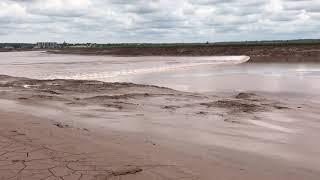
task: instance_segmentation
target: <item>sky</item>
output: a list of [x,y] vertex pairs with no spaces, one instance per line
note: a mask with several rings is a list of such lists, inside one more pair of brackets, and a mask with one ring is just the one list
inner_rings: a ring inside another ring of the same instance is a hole
[[134,42],[139,43],[143,42],[150,43],[169,43],[208,42],[259,40],[292,39],[320,38],[320,0],[0,0],[0,42],[35,42],[39,41],[74,42],[117,43]]

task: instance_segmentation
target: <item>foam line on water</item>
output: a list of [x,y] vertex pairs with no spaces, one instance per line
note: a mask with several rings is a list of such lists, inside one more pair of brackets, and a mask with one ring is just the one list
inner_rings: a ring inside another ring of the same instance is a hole
[[246,62],[251,58],[247,56],[238,56],[236,59],[234,55],[232,58],[227,59],[227,57],[221,57],[221,60],[217,60],[217,57],[213,58],[215,60],[211,61],[202,62],[190,63],[183,63],[172,65],[166,65],[158,67],[139,68],[137,69],[128,69],[117,71],[102,72],[92,73],[86,73],[82,74],[82,73],[77,74],[68,76],[69,75],[54,75],[47,78],[50,79],[69,79],[90,80],[99,80],[104,79],[106,80],[114,78],[120,76],[124,76],[142,74],[153,73],[171,71],[182,69],[185,69],[198,66],[211,65],[225,65],[240,64]]
[[297,132],[295,130],[284,127],[277,125],[265,122],[254,120],[247,120],[251,123],[258,126],[264,127],[270,129],[279,131],[289,133],[293,133]]

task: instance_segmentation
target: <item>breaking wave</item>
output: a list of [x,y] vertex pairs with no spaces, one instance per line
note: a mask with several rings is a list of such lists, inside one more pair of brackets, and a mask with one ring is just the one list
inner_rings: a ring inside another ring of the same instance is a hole
[[104,72],[90,73],[80,73],[72,75],[56,75],[48,77],[50,79],[69,79],[90,80],[111,80],[114,78],[121,76],[135,75],[161,72],[172,71],[183,69],[185,69],[198,66],[211,65],[225,65],[238,64],[246,62],[251,58],[247,56],[224,56],[219,58],[221,59],[217,59],[217,57],[213,58],[215,60],[208,60],[203,62],[181,63],[174,64],[168,65],[169,64],[158,67],[139,68],[133,69],[128,69],[113,71]]

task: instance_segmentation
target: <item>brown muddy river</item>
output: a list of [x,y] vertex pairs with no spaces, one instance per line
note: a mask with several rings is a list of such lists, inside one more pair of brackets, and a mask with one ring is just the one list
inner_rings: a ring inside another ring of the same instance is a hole
[[2,52],[0,55],[0,74],[33,78],[40,79],[81,79],[96,80],[112,82],[129,82],[155,85],[168,87],[179,90],[197,92],[224,92],[247,91],[258,91],[282,93],[282,92],[316,94],[320,91],[320,64],[254,64],[242,63],[247,58],[238,56],[208,57],[126,57],[94,56],[64,55],[48,54],[44,52]]

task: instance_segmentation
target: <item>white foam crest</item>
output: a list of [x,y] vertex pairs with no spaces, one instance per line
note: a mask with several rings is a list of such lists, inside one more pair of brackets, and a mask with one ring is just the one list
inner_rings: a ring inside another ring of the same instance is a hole
[[290,133],[296,133],[296,130],[291,129],[284,127],[282,127],[282,126],[269,123],[255,120],[247,120],[251,123],[255,125],[271,129],[283,132]]
[[237,64],[243,63],[248,61],[251,58],[247,56],[230,56],[229,58],[227,57],[221,57],[219,61],[215,56],[212,61],[201,62],[193,63],[181,63],[173,65],[167,65],[159,67],[137,68],[139,69],[128,69],[117,71],[101,72],[93,73],[87,74],[89,73],[81,73],[73,75],[67,76],[69,75],[54,75],[47,78],[50,79],[69,79],[90,80],[102,80],[100,79],[106,80],[121,76],[135,75],[140,74],[154,73],[161,72],[172,71],[181,69],[185,69],[198,66],[210,65]]

